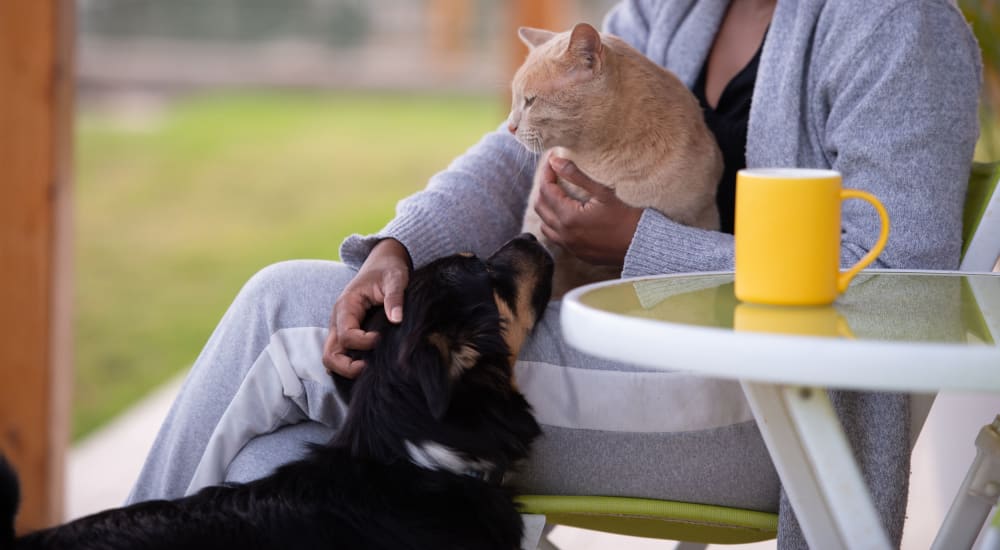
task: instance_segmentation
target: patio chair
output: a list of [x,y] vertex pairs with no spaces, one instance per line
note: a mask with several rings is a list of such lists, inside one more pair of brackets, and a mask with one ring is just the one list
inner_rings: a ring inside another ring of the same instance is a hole
[[[980,548],[1000,548],[1000,509],[997,497],[988,486],[997,484],[1000,473],[1000,414],[991,423],[982,427],[975,441],[977,453],[952,503],[932,546],[932,550],[972,547],[991,509],[997,508],[981,543]],[[962,271],[1000,271],[1000,189],[997,184],[1000,179],[1000,163],[974,166],[965,210],[963,239],[965,243],[961,267]],[[981,318],[995,341],[1000,340],[1000,312],[990,312],[991,322]]]
[[[561,525],[634,536],[682,541],[677,547],[686,550],[702,549],[709,544],[741,544],[773,539],[777,536],[778,515],[773,513],[693,503],[639,498],[575,495],[524,495],[519,498],[523,513],[545,515],[547,526]],[[1000,163],[975,163],[971,171],[963,218],[963,252],[960,271],[991,271],[1000,257],[1000,192],[997,185],[1000,178]],[[911,450],[934,401],[934,394],[914,394],[911,398]],[[556,548],[543,537],[539,549]]]
[[988,164],[979,163],[973,164],[967,195],[963,219],[963,247],[960,271],[993,271],[1000,259],[1000,195],[997,190],[1000,173],[1000,162]]

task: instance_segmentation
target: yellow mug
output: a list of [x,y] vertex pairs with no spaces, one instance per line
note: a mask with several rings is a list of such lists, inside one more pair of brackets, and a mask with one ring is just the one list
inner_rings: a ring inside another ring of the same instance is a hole
[[[888,215],[880,201],[868,192],[842,188],[842,176],[834,170],[788,168],[741,169],[737,175],[734,235],[735,239],[735,295],[740,301],[776,305],[827,305],[833,303],[839,294],[845,291],[852,278],[878,257],[887,242],[889,230]],[[863,258],[844,272],[840,272],[841,202],[850,198],[861,199],[873,204],[881,220],[881,230],[877,242]]]

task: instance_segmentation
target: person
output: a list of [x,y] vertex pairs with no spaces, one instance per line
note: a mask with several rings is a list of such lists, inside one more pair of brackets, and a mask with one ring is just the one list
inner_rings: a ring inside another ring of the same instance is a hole
[[[580,257],[599,263],[623,263],[622,276],[733,269],[732,206],[736,168],[781,166],[828,168],[842,172],[845,187],[867,190],[883,200],[893,222],[889,242],[873,267],[955,269],[959,262],[962,203],[978,130],[977,109],[981,70],[978,46],[957,7],[947,0],[627,0],[613,7],[603,26],[679,76],[697,95],[725,156],[726,171],[717,194],[725,232],[684,227],[654,210],[630,209],[567,161],[553,158],[548,171],[595,192],[587,203],[572,202],[556,185],[545,185],[538,208],[546,234]],[[302,455],[305,442],[326,442],[346,414],[325,368],[352,377],[364,368],[344,351],[373,347],[378,336],[359,329],[364,310],[382,306],[395,322],[405,315],[402,300],[410,270],[443,255],[469,251],[485,256],[519,231],[534,167],[503,124],[430,180],[425,189],[399,202],[395,218],[374,236],[351,235],[341,246],[342,262],[290,261],[264,268],[247,282],[199,355],[158,435],[129,501],[178,497],[213,483],[250,480]],[[696,502],[780,512],[779,547],[806,546],[738,384],[599,360],[570,349],[560,338],[558,302],[553,302],[519,357],[516,376],[545,430],[530,460],[511,483],[536,493],[622,495]],[[835,392],[834,401],[891,539],[899,545],[905,508],[909,453],[905,395]],[[875,216],[848,201],[843,210],[842,264],[852,264],[870,248],[879,234]]]

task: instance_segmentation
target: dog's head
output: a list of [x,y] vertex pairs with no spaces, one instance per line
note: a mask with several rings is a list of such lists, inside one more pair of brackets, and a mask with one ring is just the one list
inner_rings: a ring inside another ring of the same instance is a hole
[[406,291],[403,322],[397,326],[388,322],[381,307],[370,311],[365,328],[381,333],[377,347],[365,357],[367,366],[351,388],[349,417],[334,443],[349,447],[354,455],[386,462],[409,460],[426,468],[474,474],[501,470],[527,455],[530,442],[541,432],[515,382],[513,367],[523,342],[541,316],[550,297],[553,266],[550,256],[532,236],[521,236],[509,242],[485,261],[472,255],[456,255],[440,259],[414,272]]

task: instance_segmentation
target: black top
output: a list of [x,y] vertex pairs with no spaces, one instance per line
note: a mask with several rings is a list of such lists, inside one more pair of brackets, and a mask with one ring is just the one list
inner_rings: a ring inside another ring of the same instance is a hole
[[732,234],[734,229],[735,197],[735,181],[737,171],[747,166],[745,156],[748,123],[751,100],[761,52],[761,46],[745,67],[731,79],[724,88],[714,109],[708,105],[705,94],[705,83],[708,62],[704,65],[694,86],[693,91],[702,108],[707,126],[714,134],[722,153],[724,161],[724,171],[719,183],[716,200],[720,215],[721,231]]

